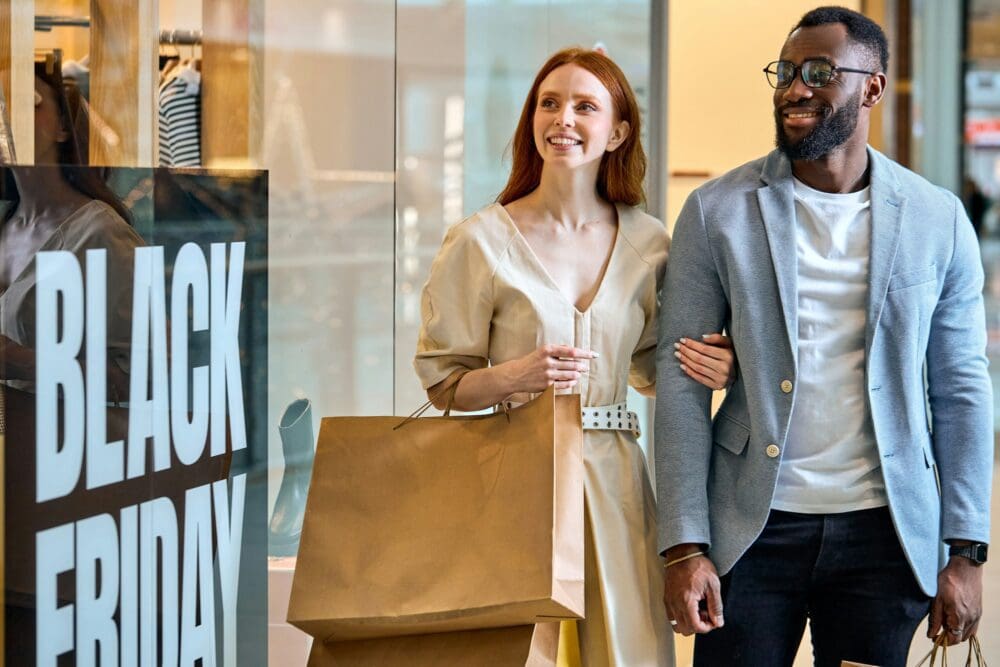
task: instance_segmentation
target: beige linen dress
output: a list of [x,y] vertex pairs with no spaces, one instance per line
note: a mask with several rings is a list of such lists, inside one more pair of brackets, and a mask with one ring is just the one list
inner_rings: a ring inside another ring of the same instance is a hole
[[[583,406],[601,406],[626,401],[628,384],[641,388],[655,382],[657,294],[663,275],[670,240],[661,222],[631,207],[617,205],[618,232],[603,279],[590,307],[581,313],[558,288],[502,206],[495,203],[449,229],[422,295],[422,324],[414,365],[424,387],[432,387],[458,369],[476,369],[522,357],[543,344],[568,344],[600,353],[572,391],[580,394]],[[583,666],[660,667],[673,665],[673,640],[664,609],[662,564],[656,552],[656,517],[653,496],[642,450],[630,432],[587,430],[584,439],[586,522],[585,620],[578,624]]]

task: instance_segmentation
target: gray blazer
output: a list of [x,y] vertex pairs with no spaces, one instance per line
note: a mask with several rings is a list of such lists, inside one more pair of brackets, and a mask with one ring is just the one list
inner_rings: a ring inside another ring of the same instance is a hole
[[[720,574],[727,573],[760,533],[768,516],[796,392],[797,310],[795,214],[790,162],[778,150],[699,187],[687,200],[676,224],[661,301],[655,431],[660,551],[680,543],[709,543],[710,555]],[[977,241],[959,199],[869,148],[872,222],[865,345],[867,394],[891,513],[900,542],[924,592],[936,593],[938,569],[944,565],[943,539],[954,538],[988,542],[993,443],[992,398],[985,353],[986,335],[982,291],[984,278]],[[673,343],[681,337],[696,337],[726,328],[734,340],[739,374],[713,422],[710,417],[710,391],[683,375],[673,356]],[[780,388],[786,379],[793,384],[790,394]]]

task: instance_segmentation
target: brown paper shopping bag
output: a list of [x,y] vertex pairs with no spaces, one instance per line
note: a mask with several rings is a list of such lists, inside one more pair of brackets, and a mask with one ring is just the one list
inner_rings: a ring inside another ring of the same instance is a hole
[[321,643],[314,642],[307,667],[438,667],[456,665],[464,667],[556,667],[557,661],[559,623],[541,623],[536,625],[449,632],[444,633]]
[[579,396],[555,396],[551,389],[534,400],[505,414],[414,419],[399,428],[400,417],[330,417],[322,420],[287,621],[322,641],[344,640],[521,625],[582,616],[584,562],[582,437]]

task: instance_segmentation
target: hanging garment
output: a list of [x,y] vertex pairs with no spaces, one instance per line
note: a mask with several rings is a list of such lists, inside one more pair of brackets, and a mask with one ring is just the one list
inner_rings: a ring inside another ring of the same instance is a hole
[[177,74],[173,70],[182,63],[179,55],[165,55],[161,53],[159,56],[159,70],[160,74],[157,87],[161,87],[169,79],[173,78]]
[[166,77],[159,90],[159,166],[179,166],[196,167],[201,165],[200,141],[201,129],[201,106],[200,89],[201,75],[195,63],[189,62],[179,67],[175,67]]
[[63,61],[61,70],[64,82],[74,81],[83,98],[89,100],[89,87],[90,79],[89,54],[78,61],[70,60]]

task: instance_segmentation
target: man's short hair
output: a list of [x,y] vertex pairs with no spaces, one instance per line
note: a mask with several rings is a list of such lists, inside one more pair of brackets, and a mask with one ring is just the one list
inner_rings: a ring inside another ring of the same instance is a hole
[[845,26],[850,39],[866,48],[879,65],[882,72],[886,72],[889,58],[888,41],[882,28],[869,18],[860,13],[843,7],[833,6],[824,6],[808,11],[792,29],[789,34],[800,28],[816,27],[828,24],[839,23]]

